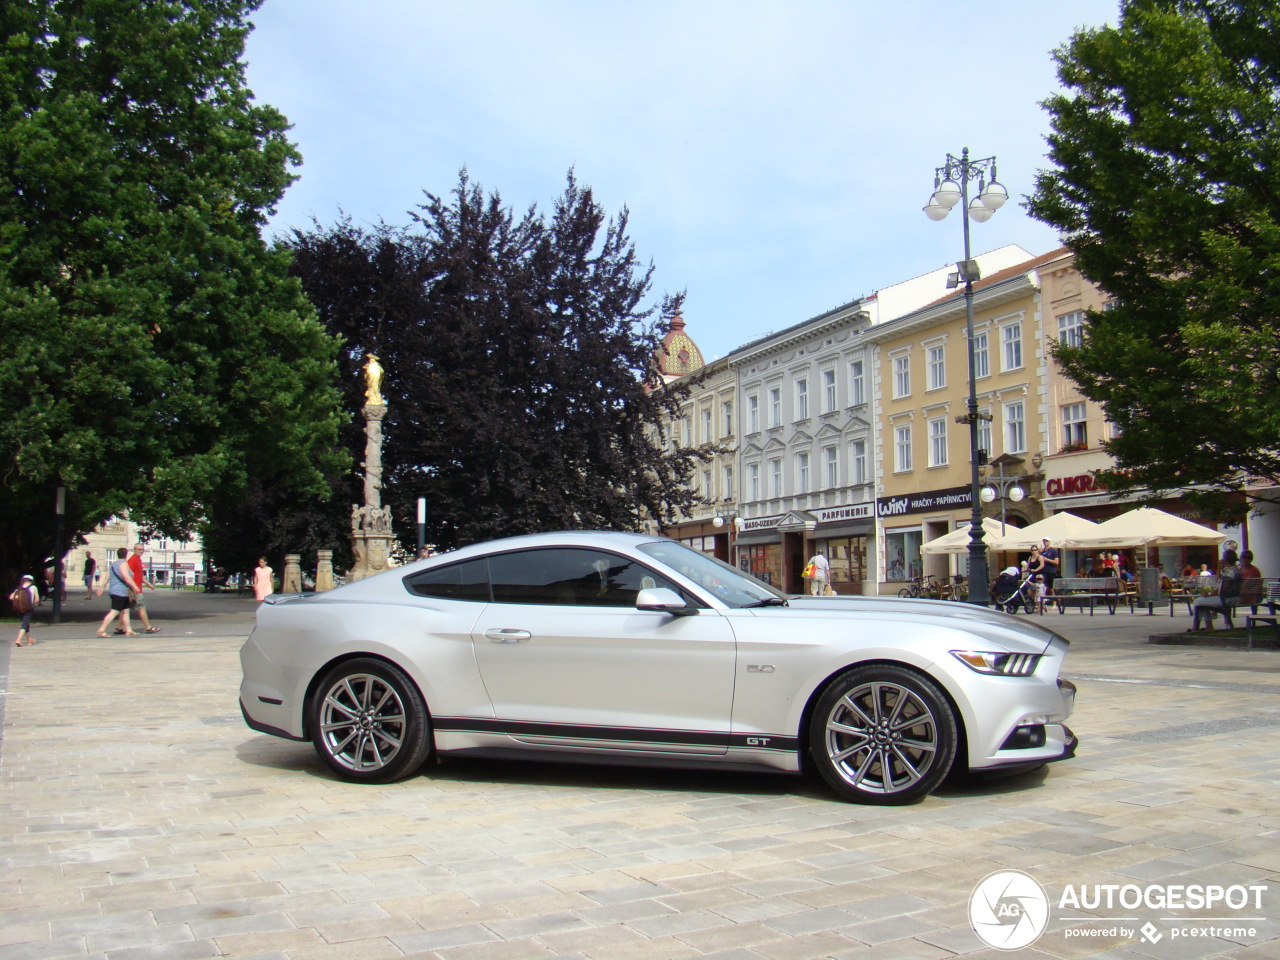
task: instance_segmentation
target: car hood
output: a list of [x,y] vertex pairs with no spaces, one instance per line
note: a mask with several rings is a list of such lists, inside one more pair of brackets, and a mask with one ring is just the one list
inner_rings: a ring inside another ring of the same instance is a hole
[[982,607],[961,602],[869,596],[808,597],[796,596],[790,599],[789,609],[800,611],[828,611],[848,616],[861,616],[917,622],[930,622],[972,632],[1000,644],[1011,652],[1044,652],[1054,640],[1065,646],[1070,644],[1065,638],[1038,622],[1014,616],[992,608]]

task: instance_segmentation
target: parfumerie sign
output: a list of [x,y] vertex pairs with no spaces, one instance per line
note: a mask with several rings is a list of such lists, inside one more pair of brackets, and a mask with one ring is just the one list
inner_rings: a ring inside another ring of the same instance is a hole
[[861,504],[824,509],[815,511],[818,524],[828,523],[843,520],[856,520],[871,519],[873,515],[873,504],[869,502]]
[[[870,520],[873,516],[873,504],[867,503],[830,508],[814,511],[816,522],[820,524],[851,520]],[[773,515],[773,516],[743,520],[739,531],[743,533],[776,528],[788,515]]]
[[889,517],[935,510],[941,510],[970,506],[972,502],[972,489],[967,486],[893,497],[881,498],[877,499],[877,513],[879,517]]

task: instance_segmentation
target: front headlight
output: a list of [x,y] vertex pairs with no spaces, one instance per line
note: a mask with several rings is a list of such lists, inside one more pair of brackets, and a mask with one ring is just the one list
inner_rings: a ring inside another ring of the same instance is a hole
[[989,675],[1030,677],[1035,671],[1041,658],[1039,654],[1018,654],[1003,652],[954,650],[950,653],[975,672]]

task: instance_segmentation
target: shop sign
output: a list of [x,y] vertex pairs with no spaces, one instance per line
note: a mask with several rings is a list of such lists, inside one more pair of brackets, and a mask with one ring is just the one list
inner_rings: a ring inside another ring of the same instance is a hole
[[823,509],[816,511],[817,522],[821,524],[845,520],[858,520],[871,519],[873,515],[872,510],[873,504],[869,502],[860,504],[841,507]]
[[743,533],[762,530],[774,529],[783,518],[781,515],[775,515],[770,517],[747,519],[741,523],[739,532]]
[[1060,496],[1100,492],[1106,492],[1107,488],[1100,478],[1091,473],[1069,477],[1051,478],[1046,481],[1046,495],[1051,496]]
[[940,490],[894,497],[880,498],[876,501],[877,515],[882,518],[936,510],[970,506],[972,502],[972,491],[970,487],[964,486]]

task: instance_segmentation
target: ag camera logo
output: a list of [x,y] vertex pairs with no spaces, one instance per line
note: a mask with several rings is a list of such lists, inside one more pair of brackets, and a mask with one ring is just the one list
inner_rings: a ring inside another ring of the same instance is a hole
[[983,942],[996,949],[1013,951],[1024,948],[1035,942],[1045,931],[1049,917],[1049,899],[1043,887],[1032,877],[1020,871],[1006,870],[991,874],[977,884],[969,900],[969,915],[971,926]]

